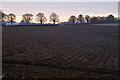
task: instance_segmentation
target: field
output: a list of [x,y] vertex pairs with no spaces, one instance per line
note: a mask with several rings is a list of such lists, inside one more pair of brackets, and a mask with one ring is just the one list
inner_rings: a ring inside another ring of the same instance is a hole
[[32,78],[108,78],[108,80],[110,80],[110,78],[114,78],[117,76],[118,66],[118,36],[118,25],[116,24],[105,24],[103,25],[93,24],[77,25],[79,24],[74,25],[70,24],[72,25],[67,24],[69,25],[48,26],[13,26],[3,27],[3,31],[2,35],[3,39],[2,47],[3,51],[2,57],[3,63],[3,78],[30,78],[33,80]]

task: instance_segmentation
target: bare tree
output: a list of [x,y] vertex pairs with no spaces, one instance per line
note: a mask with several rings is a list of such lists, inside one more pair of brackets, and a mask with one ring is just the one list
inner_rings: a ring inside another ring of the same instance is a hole
[[81,13],[78,17],[78,21],[80,21],[81,25],[84,21],[84,18],[82,14]]
[[0,18],[1,24],[0,22],[1,25],[5,25],[6,23],[7,20],[8,22],[8,15],[6,14],[0,10]]
[[102,21],[105,21],[106,19],[105,15],[104,17],[103,15],[101,18]]
[[68,21],[74,23],[78,20],[77,19],[73,14],[72,17],[71,15]]
[[42,24],[46,22],[47,20],[44,14],[43,13],[39,13],[36,15],[37,19],[36,20],[40,22]]
[[59,22],[59,16],[55,13],[51,13],[50,18],[50,22],[53,22],[55,24],[57,22]]
[[8,16],[9,18],[8,19],[11,23],[13,26],[13,22],[16,20],[16,16],[12,13],[11,12]]
[[88,24],[90,21],[90,16],[88,15],[86,15],[85,18]]
[[8,15],[4,13],[0,10],[0,21],[7,21],[8,19]]
[[22,21],[25,22],[27,22],[28,25],[32,20],[33,19],[33,15],[31,14],[30,14],[27,13],[22,16],[23,17]]

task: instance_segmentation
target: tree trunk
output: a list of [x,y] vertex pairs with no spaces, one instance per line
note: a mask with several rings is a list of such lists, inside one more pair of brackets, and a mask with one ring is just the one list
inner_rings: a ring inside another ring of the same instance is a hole
[[13,21],[11,21],[11,25],[13,26]]
[[80,21],[81,23],[82,25],[82,20]]
[[55,20],[54,23],[55,25]]
[[40,20],[41,24],[43,23],[42,20]]
[[89,21],[90,20],[87,20],[87,24]]
[[29,25],[29,22],[27,22],[27,25]]
[[11,24],[12,26],[12,22],[11,20]]
[[13,25],[13,18],[11,16],[11,25]]
[[11,22],[12,27],[13,26],[13,22]]
[[72,22],[75,23],[75,21]]
[[42,25],[42,20],[41,23]]

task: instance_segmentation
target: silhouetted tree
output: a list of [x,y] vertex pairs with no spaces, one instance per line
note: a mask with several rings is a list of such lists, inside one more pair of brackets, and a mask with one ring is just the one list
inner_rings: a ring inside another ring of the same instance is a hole
[[99,16],[97,16],[97,21],[101,21],[101,17]]
[[26,14],[23,15],[22,17],[23,17],[22,21],[25,22],[27,22],[28,25],[32,20],[33,18],[32,19],[33,15],[31,14],[26,13]]
[[8,19],[8,15],[4,13],[0,10],[0,21],[7,21]]
[[84,18],[82,14],[81,13],[78,17],[78,21],[82,24],[84,22]]
[[23,23],[24,21],[22,19],[20,23]]
[[93,16],[90,20],[90,23],[97,23],[97,19],[98,21],[97,17]]
[[88,24],[90,21],[90,16],[88,15],[86,15],[85,18]]
[[47,20],[44,14],[43,13],[39,13],[36,15],[37,19],[36,20],[40,22],[42,24],[46,22]]
[[71,15],[68,21],[74,23],[78,20],[77,19],[74,15],[72,17]]
[[16,16],[12,13],[11,12],[8,16],[9,18],[8,19],[11,23],[13,26],[13,22],[16,20]]
[[8,22],[8,15],[4,13],[0,10],[0,23],[1,25],[5,25],[6,23],[7,20]]
[[107,17],[107,21],[110,22],[115,22],[115,19],[113,15],[108,15]]
[[107,18],[103,16],[101,17],[97,17],[98,19],[98,23],[107,23],[106,19]]
[[59,16],[55,13],[51,13],[50,18],[50,22],[53,22],[55,24],[57,22],[59,22]]
[[107,20],[106,19],[106,17],[102,16],[101,19],[103,21]]

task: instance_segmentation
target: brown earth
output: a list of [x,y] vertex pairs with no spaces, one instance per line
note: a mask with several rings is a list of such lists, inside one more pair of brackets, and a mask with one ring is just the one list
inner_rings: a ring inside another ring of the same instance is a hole
[[116,25],[93,25],[87,24],[89,25],[69,25],[49,26],[15,26],[3,27],[2,31],[3,39],[2,47],[3,71],[3,78],[30,78],[33,80],[32,78],[108,78],[105,80],[109,80],[114,77],[115,78],[117,74],[118,68],[118,26]]

